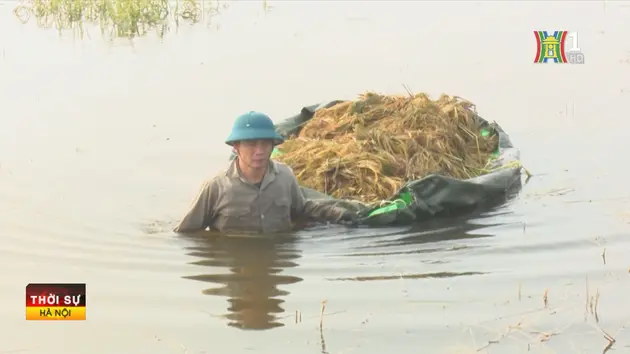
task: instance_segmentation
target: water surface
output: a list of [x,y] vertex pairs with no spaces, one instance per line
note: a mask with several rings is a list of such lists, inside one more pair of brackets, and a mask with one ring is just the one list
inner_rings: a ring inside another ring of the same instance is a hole
[[[2,331],[0,352],[52,353],[378,353],[387,352],[468,353],[600,353],[607,343],[599,327],[616,338],[615,353],[630,352],[630,307],[626,304],[630,287],[630,210],[627,103],[630,98],[630,2],[368,2],[279,2],[267,13],[258,2],[234,3],[208,26],[187,27],[167,36],[162,43],[153,38],[108,43],[95,31],[84,41],[18,22],[11,12],[16,3],[3,2],[0,6],[0,187]],[[366,90],[401,94],[404,84],[417,92],[458,94],[476,103],[482,116],[500,123],[521,150],[524,165],[534,174],[517,199],[482,215],[406,228],[369,230],[322,226],[300,232],[288,239],[244,243],[199,237],[176,237],[170,230],[186,210],[201,181],[225,166],[229,149],[223,143],[234,117],[246,110],[264,110],[277,120],[296,114],[301,107],[326,100],[352,98]],[[88,321],[72,323],[25,322],[23,289],[29,282],[86,282],[88,286]],[[586,65],[534,65],[535,43],[532,30],[578,30]],[[599,293],[597,325],[587,300]],[[325,315],[320,329],[322,303],[325,299]]]

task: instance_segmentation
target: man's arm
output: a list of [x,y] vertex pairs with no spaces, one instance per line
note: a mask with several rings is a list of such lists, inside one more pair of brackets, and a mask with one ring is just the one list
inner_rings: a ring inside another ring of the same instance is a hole
[[211,181],[204,182],[198,194],[188,212],[180,222],[179,225],[175,227],[174,232],[183,233],[205,230],[209,225],[210,227],[213,219],[214,219],[215,209],[218,197],[217,186],[214,179],[210,180]]
[[291,195],[292,202],[291,205],[293,218],[308,217],[318,221],[328,221],[334,223],[338,223],[346,211],[345,209],[339,208],[331,205],[321,204],[305,198],[294,174],[292,172]]

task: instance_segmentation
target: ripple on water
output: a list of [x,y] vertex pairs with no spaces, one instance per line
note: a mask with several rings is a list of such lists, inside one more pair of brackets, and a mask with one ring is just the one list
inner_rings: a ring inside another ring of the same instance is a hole
[[[480,240],[491,237],[485,234],[471,235],[467,233],[486,226],[469,222],[466,218],[430,223],[415,228],[349,229],[334,227],[315,227],[318,237],[311,234],[304,238],[244,239],[236,237],[215,237],[210,233],[190,237],[192,244],[186,247],[186,254],[192,258],[187,263],[197,266],[197,272],[185,275],[185,279],[208,284],[202,293],[209,296],[228,297],[227,310],[217,316],[226,319],[228,325],[246,329],[269,329],[287,325],[285,302],[291,291],[302,289],[317,289],[324,292],[336,283],[378,282],[399,284],[401,280],[444,279],[471,276],[482,276],[485,272],[462,268],[453,264],[456,258],[474,245],[456,244],[462,241]],[[352,298],[353,294],[337,289],[337,302]],[[299,286],[307,275],[310,283],[306,288]],[[383,293],[375,292],[373,302],[382,297]],[[449,261],[445,255],[450,252],[454,253]],[[308,249],[308,255],[302,255]]]

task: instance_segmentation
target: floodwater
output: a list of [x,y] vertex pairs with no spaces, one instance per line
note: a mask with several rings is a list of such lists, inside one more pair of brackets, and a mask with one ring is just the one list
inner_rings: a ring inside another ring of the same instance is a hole
[[[260,2],[233,3],[207,26],[186,27],[170,32],[162,43],[153,38],[107,43],[96,30],[86,40],[20,23],[11,12],[16,3],[0,3],[0,260],[2,267],[0,353],[362,353],[601,353],[608,343],[603,331],[616,339],[609,353],[630,353],[630,219],[628,109],[630,98],[630,2],[278,2],[265,12]],[[417,92],[457,94],[474,101],[483,117],[499,122],[520,149],[524,165],[534,174],[514,201],[483,215],[404,228],[371,230],[324,226],[296,233],[296,240],[250,242],[177,237],[170,230],[186,210],[201,181],[225,165],[229,149],[222,143],[235,116],[247,110],[264,110],[277,120],[296,114],[303,106],[334,99],[352,98],[366,90],[402,94],[404,85]],[[87,322],[27,322],[24,318],[24,287],[33,282],[87,282]],[[534,65],[535,42],[532,30],[577,30],[585,65]]]

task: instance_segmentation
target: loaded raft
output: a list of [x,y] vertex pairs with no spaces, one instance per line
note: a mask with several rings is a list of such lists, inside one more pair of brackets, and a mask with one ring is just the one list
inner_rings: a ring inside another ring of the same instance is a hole
[[518,150],[512,144],[508,136],[497,123],[490,123],[479,116],[472,103],[458,97],[443,95],[434,101],[426,94],[390,96],[369,92],[362,94],[356,101],[336,101],[302,108],[300,113],[276,124],[277,131],[287,139],[274,150],[273,158],[288,165],[293,169],[306,197],[322,202],[336,204],[359,213],[361,224],[376,226],[408,224],[440,216],[453,216],[494,206],[502,203],[521,188],[521,167]]

